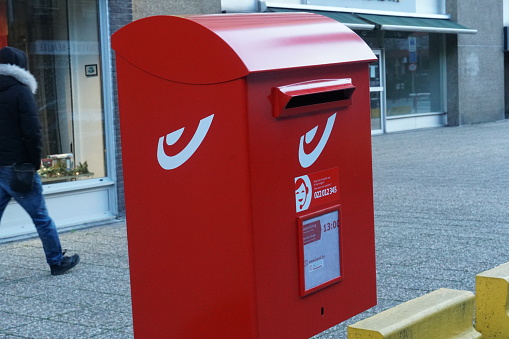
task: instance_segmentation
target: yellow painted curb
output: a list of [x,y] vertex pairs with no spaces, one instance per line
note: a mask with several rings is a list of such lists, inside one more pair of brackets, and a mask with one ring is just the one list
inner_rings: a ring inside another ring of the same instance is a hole
[[484,338],[509,338],[509,306],[509,263],[506,263],[490,270],[480,273],[476,277],[476,329],[481,332]]
[[448,289],[440,289],[400,305],[348,326],[348,339],[403,339],[426,339],[465,338],[481,338],[481,334],[473,328],[473,318],[475,297],[472,292]]

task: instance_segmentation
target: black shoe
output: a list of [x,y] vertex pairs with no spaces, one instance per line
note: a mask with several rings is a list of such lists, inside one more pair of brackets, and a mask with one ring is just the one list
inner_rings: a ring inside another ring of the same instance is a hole
[[70,257],[66,256],[64,256],[60,264],[58,265],[50,265],[51,273],[51,275],[59,275],[63,274],[75,266],[79,263],[80,259],[79,255],[75,254]]

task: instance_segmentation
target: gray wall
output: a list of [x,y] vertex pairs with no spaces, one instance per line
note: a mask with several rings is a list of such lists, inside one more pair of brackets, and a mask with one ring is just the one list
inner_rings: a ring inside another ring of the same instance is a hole
[[[115,147],[116,169],[115,167],[116,174],[118,209],[119,216],[125,216],[124,182],[123,178],[122,159],[121,137],[120,134],[120,122],[118,104],[118,95],[116,81],[116,69],[115,54],[113,51],[111,63],[112,67],[113,93],[113,102],[115,111],[114,115],[115,137]],[[122,27],[132,22],[132,5],[131,0],[125,0],[121,1],[113,0],[109,0],[108,3],[110,36],[112,34]],[[110,171],[114,169],[107,169]]]
[[503,16],[503,0],[480,1],[476,0],[447,0],[446,9],[452,20],[470,28],[477,29],[477,34],[448,35],[446,40],[447,44],[448,124],[453,126],[503,120],[505,115],[504,90]]
[[136,20],[144,17],[156,15],[174,15],[197,14],[212,14],[221,12],[221,0],[168,0],[164,1],[158,0],[133,0],[133,19]]
[[[122,0],[108,0],[110,27],[110,34],[112,34],[125,25],[133,21],[144,17],[163,14],[168,15],[199,14],[221,13],[221,4],[220,0]],[[113,97],[115,109],[115,121],[116,163],[117,183],[119,215],[124,216],[125,212],[124,189],[121,141],[116,80],[115,53],[113,53],[112,60],[112,77],[114,82],[113,86],[114,90]]]

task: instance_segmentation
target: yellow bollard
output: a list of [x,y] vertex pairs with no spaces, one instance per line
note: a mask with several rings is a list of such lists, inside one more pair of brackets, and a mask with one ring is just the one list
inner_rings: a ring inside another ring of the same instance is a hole
[[472,292],[448,289],[440,289],[392,308],[348,326],[348,339],[412,339],[481,338],[481,334],[473,328],[473,317],[475,297]]
[[481,332],[484,338],[509,338],[509,280],[509,262],[487,271],[480,273],[476,276],[476,329]]

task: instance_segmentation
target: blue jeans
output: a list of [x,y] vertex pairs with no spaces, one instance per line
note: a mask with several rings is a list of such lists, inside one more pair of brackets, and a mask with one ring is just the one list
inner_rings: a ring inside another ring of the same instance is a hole
[[62,250],[59,237],[54,223],[48,213],[42,193],[42,183],[38,174],[34,173],[34,184],[32,190],[27,193],[19,193],[12,191],[9,184],[13,173],[13,166],[0,166],[0,220],[7,205],[11,198],[15,199],[25,210],[31,218],[34,224],[44,249],[46,260],[49,265],[59,264],[62,260]]

